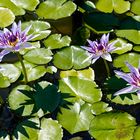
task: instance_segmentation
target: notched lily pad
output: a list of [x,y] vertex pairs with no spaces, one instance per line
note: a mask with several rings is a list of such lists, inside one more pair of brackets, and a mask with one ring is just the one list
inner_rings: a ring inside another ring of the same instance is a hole
[[84,50],[81,48],[77,46],[70,46],[72,47],[67,47],[57,52],[54,56],[54,60],[53,62],[56,67],[64,70],[70,69],[72,68],[77,69],[81,69],[86,67],[90,65],[91,63],[91,59],[89,57],[89,53],[88,53]]
[[51,61],[52,57],[52,53],[49,49],[41,48],[35,48],[37,49],[33,49],[29,51],[24,55],[24,59],[32,63],[37,64],[46,64]]
[[75,77],[77,76],[73,77],[70,77],[64,78],[59,81],[59,88],[62,93],[70,93],[71,96],[75,96],[78,100],[79,98],[87,102],[92,103],[100,101],[102,96],[102,92],[101,91],[98,87],[95,82],[88,79],[83,78],[79,77]]
[[0,27],[3,28],[8,26],[13,23],[15,19],[15,15],[14,14],[10,9],[6,8],[0,7]]
[[69,36],[63,36],[62,38],[61,34],[54,34],[50,36],[44,41],[44,44],[47,48],[52,49],[58,49],[63,47],[68,46],[70,45],[71,39]]
[[[61,125],[68,131],[72,134],[77,132],[89,130],[89,126],[91,121],[94,117],[91,112],[91,105],[87,103],[81,105],[80,103],[76,102],[75,102],[73,106],[70,106],[70,109],[67,109],[61,108],[61,113],[58,114],[57,117],[58,120]],[[69,119],[66,119],[67,118]]]
[[91,123],[89,132],[95,139],[102,140],[128,140],[133,139],[133,134],[136,127],[136,123],[135,118],[134,118],[130,115],[126,113],[121,113],[115,112],[117,113],[110,112],[109,113],[105,113],[97,116],[94,118],[93,119]]
[[51,32],[51,30],[47,30],[50,28],[50,24],[49,23],[44,21],[40,21],[36,20],[37,21],[31,21],[22,23],[22,28],[24,29],[30,26],[31,24],[31,29],[29,30],[29,34],[32,34],[33,36],[37,36],[31,40],[33,41],[38,40],[40,40],[46,38]]
[[76,6],[73,2],[69,0],[70,1],[62,0],[48,0],[44,2],[42,2],[39,6],[39,7],[36,11],[37,15],[41,18],[49,19],[53,19],[55,20],[66,17],[71,16],[72,13],[76,10]]

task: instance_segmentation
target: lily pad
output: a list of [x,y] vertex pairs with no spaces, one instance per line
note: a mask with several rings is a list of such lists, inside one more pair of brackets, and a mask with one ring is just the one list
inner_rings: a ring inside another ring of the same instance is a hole
[[39,3],[39,0],[19,0],[21,1],[17,0],[11,0],[11,2],[12,2],[17,6],[21,7],[27,10],[34,11],[36,7]]
[[10,9],[6,8],[0,7],[0,27],[3,28],[7,26],[8,26],[13,23],[15,19],[15,15],[14,14]]
[[52,49],[58,49],[63,47],[68,46],[70,45],[71,39],[69,36],[63,36],[62,38],[61,34],[54,34],[50,36],[44,41],[44,44],[47,48]]
[[91,123],[89,132],[95,139],[102,140],[128,140],[133,139],[133,134],[136,127],[136,123],[135,118],[134,118],[130,115],[127,113],[121,113],[115,112],[117,113],[110,112],[108,113],[101,114],[93,118],[93,119]]
[[29,51],[24,55],[24,59],[32,63],[37,64],[46,64],[51,61],[52,57],[52,53],[49,49],[41,48],[35,48],[37,49],[33,49]]
[[44,117],[41,121],[41,130],[39,132],[38,136],[38,140],[62,140],[63,134],[62,126],[58,123],[58,121],[50,119],[46,119]]
[[84,78],[76,77],[66,77],[68,78],[64,78],[59,81],[59,88],[62,93],[70,93],[70,95],[75,96],[79,99],[81,99],[87,102],[92,103],[100,101],[102,96],[102,92],[101,91],[98,87],[95,82]]
[[131,17],[129,16],[122,21],[118,30],[116,30],[116,34],[118,37],[122,37],[127,39],[132,42],[136,44],[140,44],[140,39],[139,41],[140,35],[140,18],[137,16],[133,16]]
[[136,14],[140,15],[140,8],[139,10],[140,1],[138,0],[136,0],[132,2],[131,7],[131,11]]
[[25,10],[20,7],[16,6],[13,2],[10,1],[12,0],[0,0],[0,6],[3,7],[10,9],[15,15],[16,16],[20,15],[24,15],[25,14]]
[[[28,82],[36,80],[43,76],[44,76],[44,75],[46,72],[46,68],[43,66],[38,66],[34,64],[28,62],[24,60],[23,62],[25,66],[27,75]],[[18,61],[15,65],[22,71],[21,63],[19,62]]]
[[[68,131],[72,134],[78,132],[82,131],[86,131],[89,130],[89,126],[91,121],[94,117],[91,112],[91,105],[86,103],[81,105],[80,103],[76,102],[75,102],[73,106],[70,106],[70,109],[67,109],[61,108],[61,113],[58,114],[57,117],[58,120],[61,125]],[[69,119],[66,119],[67,118]]]
[[140,52],[140,46],[136,45],[138,46],[134,46],[133,49],[135,51]]
[[9,86],[10,86],[11,83],[10,82],[9,78],[5,76],[2,75],[2,73],[0,73],[0,88],[5,88]]
[[121,0],[98,0],[98,2],[96,4],[96,8],[101,11],[106,13],[110,13],[114,10],[116,13],[121,14],[129,10],[130,10],[130,2],[129,1]]
[[89,53],[82,49],[82,48],[74,46],[70,46],[72,47],[68,47],[61,50],[57,52],[54,56],[54,60],[53,62],[56,67],[62,69],[66,70],[69,69],[73,68],[76,69],[81,69],[86,67],[90,65],[91,63],[91,59],[89,57]]
[[134,140],[139,140],[140,136],[140,126],[137,126],[137,127],[134,133]]
[[115,43],[116,50],[113,51],[113,53],[122,54],[127,52],[131,50],[133,46],[133,45],[129,43],[128,44],[126,40],[119,38],[118,38],[114,41],[118,41]]
[[130,53],[127,53],[119,56],[114,59],[113,63],[114,67],[121,68],[123,71],[128,72],[129,70],[125,63],[126,62],[127,62],[136,67],[137,67],[139,62],[140,54],[136,53],[132,53],[134,52]]
[[22,23],[22,28],[24,29],[30,26],[31,24],[31,29],[29,30],[29,34],[33,34],[31,35],[35,36],[34,40],[33,38],[32,41],[39,40],[46,38],[51,32],[52,31],[48,30],[50,28],[50,24],[49,23],[44,21],[40,21],[36,20],[37,21],[31,21]]
[[62,0],[48,0],[44,2],[42,2],[39,6],[39,7],[36,11],[37,15],[41,18],[49,19],[53,19],[55,20],[66,17],[71,16],[72,13],[76,10],[76,6],[73,2],[69,0],[70,1]]
[[112,107],[107,107],[110,105],[104,102],[100,101],[101,102],[97,102],[93,104],[92,105],[91,110],[94,115],[98,115],[105,112],[108,112],[112,110]]
[[0,72],[3,76],[8,78],[10,82],[11,83],[15,82],[19,77],[21,73],[21,72],[15,65],[11,64],[0,64]]
[[92,68],[90,68],[86,69],[77,71],[73,69],[71,70],[66,71],[62,71],[60,72],[60,76],[61,78],[65,78],[71,76],[75,76],[87,79],[92,80],[94,80],[95,76],[94,71]]
[[38,140],[39,123],[39,119],[37,118],[30,118],[32,119],[28,119],[22,122],[21,122],[17,125],[15,130],[14,131],[13,140],[18,140],[16,139],[21,140],[30,140],[28,139],[33,140]]
[[8,97],[8,101],[10,108],[16,112],[16,113],[21,115],[23,116],[27,116],[31,114],[32,110],[34,105],[33,104],[31,105],[27,105],[23,106],[22,103],[27,102],[25,101],[31,99],[25,95],[21,92],[18,90],[26,90],[28,91],[32,89],[28,86],[26,85],[20,85],[16,87],[11,91],[11,92]]
[[85,24],[86,26],[95,32],[100,33],[105,33],[110,32],[114,29],[115,29],[116,26],[118,26],[119,22],[118,18],[112,14],[110,13],[95,12],[93,13],[85,14],[84,18]]

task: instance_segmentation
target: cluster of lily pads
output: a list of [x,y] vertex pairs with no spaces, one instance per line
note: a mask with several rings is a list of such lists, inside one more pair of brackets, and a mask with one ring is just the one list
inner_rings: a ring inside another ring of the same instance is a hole
[[140,134],[140,110],[140,53],[140,17],[139,0],[46,0],[1,0],[0,3],[0,95],[0,140],[78,140],[76,139],[85,140],[91,139],[100,140],[139,140]]

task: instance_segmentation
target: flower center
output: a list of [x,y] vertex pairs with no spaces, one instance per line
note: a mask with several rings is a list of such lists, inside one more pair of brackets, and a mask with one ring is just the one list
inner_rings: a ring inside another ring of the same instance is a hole
[[8,37],[8,41],[9,45],[14,47],[16,45],[18,41],[18,38],[14,35],[12,35]]

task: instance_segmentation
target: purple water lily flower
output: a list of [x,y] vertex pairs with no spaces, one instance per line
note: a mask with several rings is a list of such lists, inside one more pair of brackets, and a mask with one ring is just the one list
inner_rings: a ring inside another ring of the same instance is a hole
[[127,74],[122,72],[118,71],[115,70],[116,75],[117,75],[121,78],[128,82],[128,84],[129,86],[118,91],[113,95],[118,95],[130,93],[136,92],[138,96],[139,100],[140,99],[140,63],[138,68],[136,68],[134,67],[127,62],[126,63],[126,64],[128,67],[130,71],[131,72]]
[[115,41],[111,42],[113,43],[109,43],[109,34],[106,35],[105,33],[98,42],[98,40],[95,41],[87,40],[89,44],[87,48],[87,46],[81,46],[82,48],[86,50],[91,54],[90,56],[92,59],[92,63],[96,63],[94,62],[101,57],[104,59],[106,59],[108,61],[112,61],[112,59],[110,53],[111,52],[115,50],[116,48],[115,49],[114,44],[117,42]]
[[11,52],[17,52],[23,48],[31,47],[31,45],[26,41],[28,41],[34,38],[32,35],[27,36],[28,31],[30,30],[31,26],[30,26],[23,31],[21,31],[21,21],[19,21],[17,25],[15,22],[14,22],[12,26],[11,30],[9,30],[6,28],[5,27],[3,31],[0,31],[0,49],[2,49],[2,51],[0,53],[0,61],[2,61],[2,58],[7,54]]

